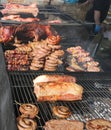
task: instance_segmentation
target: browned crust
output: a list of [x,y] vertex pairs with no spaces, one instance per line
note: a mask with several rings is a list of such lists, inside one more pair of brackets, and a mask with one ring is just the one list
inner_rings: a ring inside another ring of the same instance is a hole
[[[58,95],[48,96],[43,96],[37,97],[37,100],[40,101],[71,101],[78,100],[82,100],[82,96],[80,95],[81,96],[76,96],[72,94],[64,94],[66,95],[62,95],[56,96]],[[35,93],[36,95],[36,92]]]
[[89,130],[111,130],[111,121],[103,119],[104,118],[99,118],[97,119],[93,119],[86,122],[86,129]]
[[44,127],[45,129],[46,130],[63,130],[61,129],[65,130],[65,129],[69,130],[70,127],[72,129],[70,130],[74,129],[72,130],[83,130],[84,126],[84,123],[77,120],[67,120],[63,119],[57,120],[51,119],[53,120],[50,120],[46,122]]

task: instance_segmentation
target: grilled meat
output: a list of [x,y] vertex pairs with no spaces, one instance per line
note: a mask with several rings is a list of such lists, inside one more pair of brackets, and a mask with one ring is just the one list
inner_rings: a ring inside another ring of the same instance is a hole
[[22,22],[35,22],[36,20],[36,22],[40,20],[41,19],[35,18],[30,18],[32,17],[26,18],[24,18],[19,15],[7,15],[9,16],[4,16],[0,19],[3,20],[8,20]]
[[94,59],[90,56],[88,52],[83,49],[81,48],[83,47],[77,46],[75,47],[73,47],[67,48],[68,55],[67,58],[67,65],[69,65],[65,68],[69,71],[74,71],[72,72],[77,71],[83,71],[94,72],[98,72],[100,71],[99,62],[94,61]]
[[13,36],[16,26],[10,26],[6,25],[8,26],[2,26],[1,24],[0,31],[0,43],[6,43],[13,40],[14,37]]
[[15,35],[19,41],[21,41],[27,43],[29,41],[37,41],[42,39],[46,39],[49,35],[52,35],[51,27],[48,25],[41,25],[37,23],[26,23],[28,24],[23,24],[18,26],[15,31]]
[[27,103],[25,104],[21,104],[19,108],[20,113],[21,111],[22,117],[35,118],[37,115],[39,111],[38,107],[33,104]]
[[36,96],[38,101],[59,101],[57,100],[64,101],[68,101],[81,100],[82,98],[83,89],[82,86],[79,85],[75,83],[71,82],[45,82],[47,83],[43,82],[45,83],[38,83],[34,85],[34,92]]
[[34,15],[32,16],[37,16],[39,11],[36,4],[35,3],[30,5],[25,6],[27,5],[25,5],[13,3],[6,3],[8,4],[4,4],[4,9],[1,10],[1,11],[3,15],[6,14],[13,14],[26,13],[30,13]]
[[96,119],[93,119],[86,122],[86,126],[87,130],[111,130],[111,121],[106,120],[101,118],[99,119],[100,118]]
[[38,76],[33,80],[34,86],[38,83],[43,82],[76,82],[76,78],[72,76],[66,75],[62,75],[54,74],[50,75],[46,74],[47,75],[42,75]]
[[46,122],[44,127],[45,129],[46,130],[83,130],[84,126],[85,125],[81,122],[76,120],[50,120]]
[[33,120],[29,118],[20,116],[17,118],[17,126],[18,130],[36,130],[37,129],[37,125],[36,121]]
[[68,107],[64,106],[55,106],[52,108],[53,114],[54,116],[58,118],[62,119],[69,118],[67,117],[71,116],[71,113]]
[[48,25],[41,25],[37,23],[25,23],[27,24],[15,25],[1,25],[0,30],[0,43],[6,43],[12,40],[14,40],[15,37],[16,39],[16,40],[21,42],[22,43],[28,43],[30,41],[37,41],[42,39],[46,39],[49,36],[55,35],[57,34],[53,31],[52,30],[50,26]]
[[55,36],[54,35],[50,35],[49,37],[48,35],[47,42],[49,44],[53,44],[54,45],[59,44],[59,43],[61,39],[59,35]]

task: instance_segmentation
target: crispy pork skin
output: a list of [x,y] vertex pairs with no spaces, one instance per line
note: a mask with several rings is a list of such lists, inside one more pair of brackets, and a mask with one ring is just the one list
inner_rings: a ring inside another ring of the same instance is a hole
[[57,100],[62,101],[69,101],[80,100],[82,99],[83,87],[75,83],[71,82],[42,82],[40,83],[36,83],[34,86],[34,92],[36,96],[38,101],[59,101]]
[[76,82],[76,78],[72,76],[66,75],[53,74],[51,75],[45,74],[47,75],[41,75],[37,76],[33,81],[35,87],[36,83],[45,82]]
[[83,122],[82,122],[75,120],[66,120],[62,119],[64,120],[50,120],[46,122],[44,127],[45,129],[46,130],[83,130],[84,126]]

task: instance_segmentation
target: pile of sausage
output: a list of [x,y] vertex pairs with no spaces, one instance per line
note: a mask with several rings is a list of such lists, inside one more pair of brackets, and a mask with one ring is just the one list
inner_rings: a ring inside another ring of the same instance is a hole
[[40,70],[40,69],[48,71],[55,71],[60,63],[61,65],[62,63],[62,59],[61,59],[64,54],[64,52],[61,48],[61,46],[57,44],[57,45],[50,44],[46,41],[48,40],[44,41],[45,40],[41,41],[38,45],[35,45],[35,47],[32,53],[33,57],[30,67],[31,70]]
[[72,72],[76,71],[80,71],[93,72],[97,72],[101,71],[100,69],[99,62],[95,61],[94,60],[87,51],[85,51],[82,47],[78,46],[74,47],[67,48],[67,51],[69,55],[67,57],[67,65],[69,65],[65,68],[69,71],[73,71]]

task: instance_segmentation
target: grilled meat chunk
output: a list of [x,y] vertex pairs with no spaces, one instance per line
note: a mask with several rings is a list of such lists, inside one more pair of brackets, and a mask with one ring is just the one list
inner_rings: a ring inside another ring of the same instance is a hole
[[97,119],[90,120],[86,122],[86,126],[87,130],[111,130],[111,121],[106,120],[101,118],[100,120],[99,118]]
[[76,82],[76,78],[72,76],[66,75],[53,74],[51,75],[47,74],[45,75],[41,75],[37,76],[33,81],[35,87],[36,83],[45,82]]
[[38,101],[55,101],[59,100],[64,101],[68,101],[81,100],[82,98],[83,89],[82,86],[79,85],[75,83],[71,82],[47,82],[45,83],[44,81],[43,83],[39,83],[35,84],[34,88],[34,92],[36,96]]
[[45,129],[46,130],[83,130],[84,124],[82,122],[75,120],[50,120],[46,122],[44,127]]

